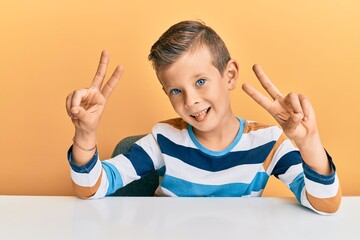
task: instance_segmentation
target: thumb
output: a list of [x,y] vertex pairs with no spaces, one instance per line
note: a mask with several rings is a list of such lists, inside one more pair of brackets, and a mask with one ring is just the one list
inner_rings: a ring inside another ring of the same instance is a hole
[[77,107],[72,107],[70,111],[71,113],[71,118],[74,119],[82,119],[86,113],[85,109],[79,106],[75,106]]

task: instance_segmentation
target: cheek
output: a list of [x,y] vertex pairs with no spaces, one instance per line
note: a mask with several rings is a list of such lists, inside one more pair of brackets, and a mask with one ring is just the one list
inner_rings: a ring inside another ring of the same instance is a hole
[[179,99],[177,99],[174,97],[169,97],[170,102],[173,108],[177,113],[178,111],[179,109],[180,111],[181,105]]
[[223,90],[217,92],[217,94],[213,94],[213,101],[217,103],[221,103],[221,105],[224,104],[228,104],[228,103],[230,100],[230,94],[228,90],[227,89],[223,89]]
[[217,94],[213,94],[213,97],[218,99],[220,100],[226,97],[226,95],[228,91],[228,89],[222,84],[220,84],[216,87],[218,88],[212,89],[214,90],[213,92]]

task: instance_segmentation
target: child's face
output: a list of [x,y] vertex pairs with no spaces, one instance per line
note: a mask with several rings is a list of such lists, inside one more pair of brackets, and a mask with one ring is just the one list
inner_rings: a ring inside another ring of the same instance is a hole
[[209,50],[205,47],[201,47],[182,56],[175,62],[169,66],[158,72],[158,77],[166,94],[167,94],[174,109],[178,113],[180,117],[199,131],[211,131],[224,124],[233,116],[230,105],[230,96],[229,91],[235,88],[236,84],[237,70],[236,61],[230,60],[222,76],[217,68],[213,65]]

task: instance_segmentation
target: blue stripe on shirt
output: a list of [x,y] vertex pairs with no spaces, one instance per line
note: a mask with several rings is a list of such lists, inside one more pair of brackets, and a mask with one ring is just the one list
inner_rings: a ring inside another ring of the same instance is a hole
[[123,183],[122,178],[120,173],[114,165],[108,162],[104,161],[102,163],[103,168],[106,173],[107,179],[109,184],[106,195],[109,195],[113,193],[118,189],[122,187],[123,187]]
[[304,177],[303,173],[301,173],[292,181],[294,182],[290,183],[290,189],[294,194],[299,203],[301,203],[301,193],[305,185],[304,181]]
[[132,164],[138,176],[143,176],[150,172],[155,170],[154,164],[152,160],[143,148],[136,144],[133,144],[129,150],[123,155],[128,158]]
[[303,162],[300,154],[298,151],[291,151],[282,156],[276,164],[271,174],[278,178],[278,175],[284,174],[291,166],[296,165]]
[[167,189],[173,193],[177,196],[182,197],[190,197],[194,196],[201,197],[205,196],[210,197],[212,196],[217,197],[237,197],[249,195],[254,191],[256,192],[264,189],[269,177],[265,172],[258,172],[250,184],[246,183],[232,183],[220,185],[211,185],[199,184],[191,182],[181,179],[167,175],[164,176],[161,186]]
[[171,156],[180,160],[190,165],[203,170],[215,172],[220,171],[244,164],[258,164],[263,162],[272,149],[276,141],[272,141],[261,146],[254,148],[250,150],[244,151],[231,152],[224,156],[217,157],[208,155],[197,149],[186,147],[179,145],[171,141],[164,136],[160,134],[157,137],[162,153]]

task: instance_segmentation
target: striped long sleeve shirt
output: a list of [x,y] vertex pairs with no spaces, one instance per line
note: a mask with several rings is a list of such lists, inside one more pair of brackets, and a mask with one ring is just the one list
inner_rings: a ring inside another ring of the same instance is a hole
[[317,173],[304,163],[298,150],[284,134],[279,127],[246,121],[239,118],[241,127],[232,143],[225,149],[221,151],[213,151],[206,148],[197,140],[191,126],[179,118],[158,123],[153,127],[152,132],[134,143],[128,152],[119,155],[111,159],[100,161],[97,152],[86,165],[79,167],[71,162],[71,147],[67,155],[71,166],[71,176],[76,194],[84,198],[100,198],[112,194],[118,189],[143,176],[152,171],[161,170],[164,174],[155,195],[161,196],[196,197],[200,196],[209,197],[260,197],[270,176],[273,175],[284,183],[293,193],[300,204],[322,214],[328,214],[336,212],[340,204],[341,194],[338,178],[331,157],[327,155],[334,173],[325,176]]

